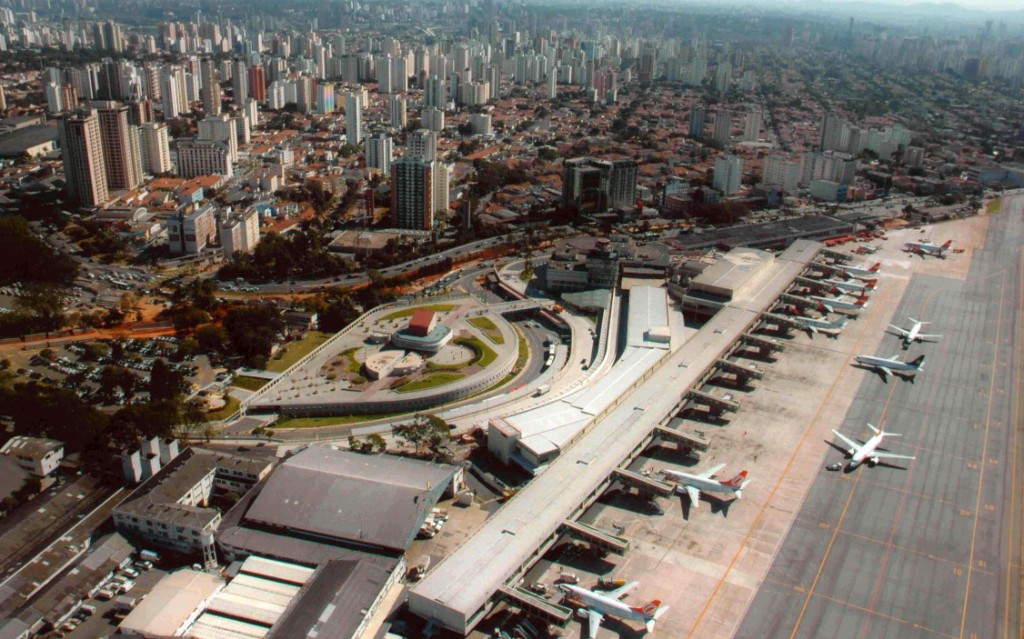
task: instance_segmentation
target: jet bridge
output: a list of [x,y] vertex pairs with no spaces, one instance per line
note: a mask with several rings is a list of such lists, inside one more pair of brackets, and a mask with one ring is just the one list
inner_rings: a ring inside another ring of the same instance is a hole
[[624,484],[638,489],[641,494],[661,496],[670,496],[673,491],[673,487],[665,483],[626,469],[619,468],[613,471],[613,477],[617,480]]
[[803,309],[816,309],[822,304],[816,301],[788,293],[780,294],[780,300],[781,300]]
[[745,333],[740,338],[740,342],[749,346],[752,346],[760,350],[763,355],[774,352],[781,352],[785,350],[785,344],[779,340],[750,333]]
[[852,255],[827,248],[823,248],[820,254],[834,260],[838,263],[845,263],[849,262],[853,259]]
[[834,287],[832,284],[816,279],[804,276],[798,276],[794,281],[816,290],[830,290]]
[[731,397],[720,397],[700,390],[692,389],[688,391],[688,399],[692,400],[693,402],[709,406],[715,412],[737,412],[740,407],[739,403],[731,399]]
[[630,542],[625,538],[613,535],[577,521],[568,519],[563,521],[562,526],[565,533],[572,537],[589,543],[594,547],[623,556],[630,547]]
[[564,627],[572,618],[572,609],[554,603],[541,596],[526,590],[503,585],[499,588],[498,592],[505,597],[528,610],[536,616],[545,621]]
[[764,370],[752,363],[741,363],[723,358],[716,361],[716,365],[724,371],[736,375],[738,381],[744,384],[750,379],[762,380],[764,376]]
[[673,442],[690,449],[702,452],[706,452],[710,446],[711,441],[699,433],[691,432],[687,432],[662,426],[658,426],[655,430],[656,435],[665,440]]

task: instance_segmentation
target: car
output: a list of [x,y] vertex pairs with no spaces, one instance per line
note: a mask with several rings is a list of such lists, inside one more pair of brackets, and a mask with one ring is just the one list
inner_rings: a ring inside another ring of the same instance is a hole
[[139,572],[131,568],[126,568],[122,571],[125,575],[133,579],[139,577]]
[[124,594],[132,590],[136,585],[134,581],[128,580],[121,584],[118,590],[118,594]]

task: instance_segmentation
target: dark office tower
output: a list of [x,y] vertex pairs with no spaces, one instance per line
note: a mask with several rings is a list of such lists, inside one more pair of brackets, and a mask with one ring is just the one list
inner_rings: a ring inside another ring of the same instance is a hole
[[702,140],[704,137],[704,133],[707,113],[706,108],[702,105],[698,104],[693,106],[690,113],[689,136],[695,139]]
[[130,190],[136,188],[142,180],[141,158],[139,154],[138,131],[129,125],[127,106],[116,102],[106,102],[97,105],[101,140],[108,187],[111,190]]
[[656,59],[656,51],[652,45],[646,45],[640,55],[638,74],[638,78],[641,84],[651,84],[655,77],[657,60]]
[[122,98],[122,93],[120,65],[112,59],[106,59],[101,62],[99,73],[99,88],[97,95],[100,99],[109,100],[118,100]]

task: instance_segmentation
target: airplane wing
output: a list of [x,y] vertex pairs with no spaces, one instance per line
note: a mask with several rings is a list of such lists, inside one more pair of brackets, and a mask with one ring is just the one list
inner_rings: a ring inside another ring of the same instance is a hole
[[845,442],[848,446],[852,448],[857,449],[861,447],[861,445],[857,443],[835,430],[832,430],[833,433]]
[[816,326],[812,325],[805,325],[805,328],[809,330],[813,333],[816,334],[818,333],[818,329]]
[[597,637],[598,630],[603,619],[603,615],[595,610],[588,609],[587,612],[589,631],[589,639],[596,639]]
[[691,504],[696,509],[699,505],[700,492],[699,489],[689,486],[685,486],[686,491],[690,498]]
[[894,330],[896,335],[903,337],[906,337],[910,332],[906,330],[901,328],[890,324],[889,327]]
[[893,372],[889,367],[876,365],[876,369],[881,373],[882,373],[885,379],[889,379],[893,374]]
[[903,455],[885,452],[880,452],[876,449],[872,456],[882,459],[898,459],[913,460],[917,458],[913,456]]
[[833,307],[829,304],[823,303],[822,305],[829,313],[833,313],[835,312]]
[[943,335],[925,334],[918,334],[918,340],[927,341],[936,341],[940,339]]
[[722,463],[696,476],[702,479],[709,479],[715,475],[724,468],[726,464]]
[[640,583],[637,581],[632,581],[612,590],[602,594],[608,597],[616,599],[620,599],[637,587]]

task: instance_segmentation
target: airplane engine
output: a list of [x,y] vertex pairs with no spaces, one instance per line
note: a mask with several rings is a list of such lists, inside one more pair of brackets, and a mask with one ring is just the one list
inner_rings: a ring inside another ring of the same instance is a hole
[[847,452],[848,455],[852,457],[856,452],[856,449],[850,448]]
[[581,619],[587,619],[588,617],[588,613],[586,609],[577,609],[576,614],[577,617]]
[[877,457],[871,457],[869,460],[869,462],[873,465],[877,464],[879,462],[879,458]]

